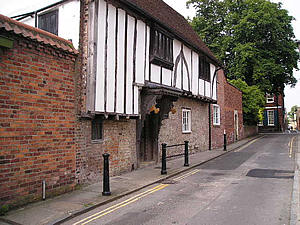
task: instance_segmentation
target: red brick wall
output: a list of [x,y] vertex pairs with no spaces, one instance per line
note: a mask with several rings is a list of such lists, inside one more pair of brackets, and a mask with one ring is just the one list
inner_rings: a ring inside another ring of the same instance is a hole
[[110,175],[115,175],[129,171],[133,168],[136,168],[136,121],[132,119],[120,119],[119,121],[115,120],[103,120],[103,140],[97,142],[91,140],[91,120],[81,121],[78,128],[78,137],[77,141],[78,145],[76,157],[76,178],[78,183],[92,183],[98,181],[102,178],[103,160],[102,154],[106,152],[110,154],[109,160],[110,166]]
[[48,194],[62,192],[73,188],[75,183],[75,125],[76,121],[74,76],[75,72],[75,57],[65,53],[19,37],[10,35],[10,38],[14,39],[14,48],[4,50],[0,55],[0,200],[1,204],[21,204],[41,197],[42,181],[46,181]]
[[236,110],[238,117],[238,139],[242,139],[244,136],[243,124],[242,105],[242,92],[233,86],[228,83],[224,74],[223,70],[219,70],[218,75],[217,82],[218,80],[217,94],[218,98],[217,103],[220,107],[220,111],[221,115],[220,125],[213,125],[213,105],[211,105],[211,113],[212,135],[212,148],[217,148],[223,146],[224,142],[224,129],[226,130],[227,138],[227,143],[229,144],[235,141],[234,136],[234,114]]

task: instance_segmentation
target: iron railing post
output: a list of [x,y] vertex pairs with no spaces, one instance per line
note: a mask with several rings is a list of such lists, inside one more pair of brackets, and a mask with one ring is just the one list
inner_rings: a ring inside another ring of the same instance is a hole
[[104,153],[103,156],[104,160],[103,169],[103,190],[102,195],[105,196],[110,196],[111,194],[110,190],[109,175],[109,156],[111,156],[107,153]]
[[189,141],[184,141],[185,148],[184,155],[185,158],[184,162],[184,166],[187,167],[189,166],[189,154],[188,149],[189,151],[188,147]]
[[167,174],[166,163],[166,151],[167,145],[166,143],[162,143],[162,163],[161,174],[164,175],[162,174]]

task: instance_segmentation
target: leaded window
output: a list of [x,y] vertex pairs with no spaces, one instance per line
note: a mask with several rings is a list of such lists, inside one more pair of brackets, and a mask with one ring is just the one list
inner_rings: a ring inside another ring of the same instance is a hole
[[173,39],[166,33],[158,29],[152,27],[151,32],[150,55],[150,62],[157,65],[164,67],[168,69],[173,69],[174,64],[173,61]]

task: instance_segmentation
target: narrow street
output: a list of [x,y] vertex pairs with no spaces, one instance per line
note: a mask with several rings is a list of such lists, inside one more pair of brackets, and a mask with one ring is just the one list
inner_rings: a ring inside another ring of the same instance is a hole
[[125,224],[136,225],[144,224],[151,225],[183,224],[194,225],[263,225],[267,224],[274,225],[280,225],[289,224],[291,195],[293,186],[294,164],[294,154],[297,149],[297,135],[267,135],[240,148],[235,151],[195,168],[178,176],[155,185],[114,202],[96,209],[73,219],[65,224],[102,224],[121,225]]

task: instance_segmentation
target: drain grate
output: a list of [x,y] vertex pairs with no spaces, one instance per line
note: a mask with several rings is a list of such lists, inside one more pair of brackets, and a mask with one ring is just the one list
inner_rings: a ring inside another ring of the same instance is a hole
[[179,182],[171,179],[168,179],[163,181],[160,183],[165,184],[175,184]]
[[268,178],[285,179],[292,179],[294,176],[294,171],[288,170],[282,170],[264,169],[253,169],[249,171],[246,176],[250,177],[263,178]]

